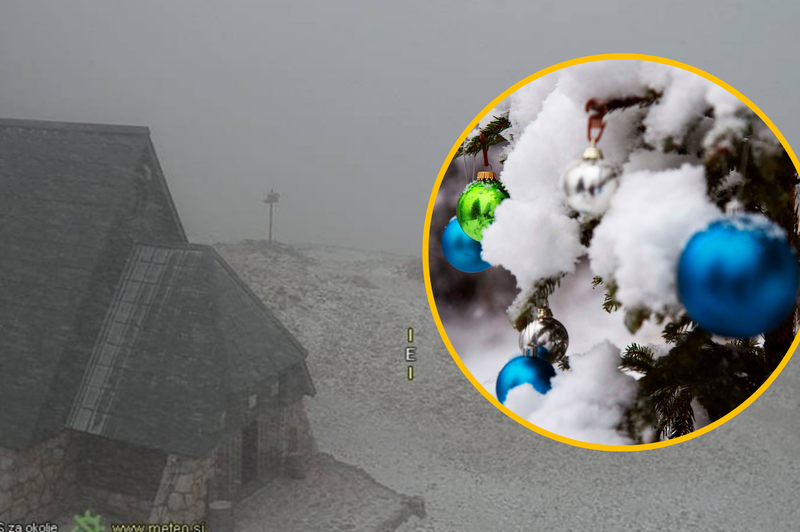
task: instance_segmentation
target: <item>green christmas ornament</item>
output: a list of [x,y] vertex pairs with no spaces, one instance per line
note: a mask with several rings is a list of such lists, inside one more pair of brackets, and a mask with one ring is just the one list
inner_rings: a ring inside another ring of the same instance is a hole
[[457,205],[457,219],[463,231],[474,240],[481,241],[483,236],[483,230],[493,222],[495,208],[505,199],[510,196],[494,172],[479,172],[477,181],[470,183],[461,195]]

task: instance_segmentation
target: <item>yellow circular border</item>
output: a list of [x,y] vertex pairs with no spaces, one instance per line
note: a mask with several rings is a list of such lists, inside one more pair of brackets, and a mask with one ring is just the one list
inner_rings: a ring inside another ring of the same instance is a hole
[[752,102],[738,91],[723,81],[701,70],[686,64],[660,57],[640,54],[615,53],[587,56],[560,63],[535,73],[512,86],[496,98],[473,119],[455,143],[440,170],[428,204],[423,239],[423,266],[426,290],[433,317],[443,340],[449,352],[464,374],[481,394],[502,412],[522,425],[542,435],[563,443],[583,448],[619,452],[630,452],[661,448],[687,441],[717,428],[743,411],[759,397],[772,383],[782,371],[800,342],[800,333],[796,336],[789,350],[778,367],[760,388],[738,407],[722,418],[704,427],[684,436],[669,440],[655,443],[631,445],[615,445],[595,444],[564,437],[541,428],[522,418],[503,405],[486,390],[469,371],[456,352],[449,339],[440,319],[431,288],[429,257],[429,238],[432,215],[436,198],[444,176],[452,161],[456,152],[467,136],[491,110],[511,94],[523,86],[543,76],[570,66],[591,62],[611,60],[633,60],[659,63],[686,70],[704,78],[724,88],[736,96],[763,120],[778,139],[792,160],[795,168],[800,169],[800,163],[784,137],[768,117]]

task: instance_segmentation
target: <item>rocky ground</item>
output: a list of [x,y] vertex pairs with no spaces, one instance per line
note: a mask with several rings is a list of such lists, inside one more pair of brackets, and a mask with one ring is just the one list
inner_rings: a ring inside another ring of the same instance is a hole
[[[393,492],[424,497],[427,518],[410,518],[400,529],[405,531],[566,530],[641,530],[766,531],[795,530],[800,516],[796,500],[800,482],[800,426],[798,419],[800,369],[792,362],[760,399],[728,424],[688,442],[656,451],[610,453],[571,447],[535,434],[498,411],[474,389],[448,354],[432,319],[417,259],[392,254],[331,247],[270,247],[261,241],[217,246],[218,250],[309,350],[309,365],[318,393],[306,402],[310,421],[321,451],[360,468]],[[404,357],[407,327],[414,327],[418,352],[415,380],[407,381]]]
[[354,531],[391,532],[411,517],[424,518],[424,509],[421,501],[401,495],[377,483],[360,469],[340,462],[325,454],[320,454],[308,464],[307,477],[303,480],[294,480],[282,477],[275,480],[243,502],[237,507],[236,531],[257,532],[339,532]]

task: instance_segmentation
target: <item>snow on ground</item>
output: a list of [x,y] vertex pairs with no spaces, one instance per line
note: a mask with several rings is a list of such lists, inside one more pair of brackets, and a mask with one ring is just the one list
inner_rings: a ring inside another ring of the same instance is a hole
[[[317,532],[386,531],[393,530],[411,517],[415,511],[413,501],[377,483],[358,468],[340,462],[325,454],[318,454],[308,465],[307,477],[302,481],[279,477],[244,501],[237,508],[236,530],[251,532]],[[425,511],[416,510],[421,517]]]
[[[777,381],[755,404],[724,426],[691,441],[663,449],[632,453],[613,453],[575,448],[543,437],[514,422],[486,401],[462,374],[443,344],[431,315],[423,283],[397,273],[410,258],[387,253],[328,247],[268,248],[261,242],[217,246],[221,253],[309,350],[309,366],[317,388],[317,396],[307,401],[308,415],[320,450],[360,468],[396,493],[424,496],[427,519],[406,522],[402,531],[566,530],[698,530],[793,530],[800,516],[795,500],[800,481],[800,424],[796,423],[800,400],[797,364],[791,363]],[[403,356],[408,326],[414,327],[418,352],[415,380],[407,381]]]

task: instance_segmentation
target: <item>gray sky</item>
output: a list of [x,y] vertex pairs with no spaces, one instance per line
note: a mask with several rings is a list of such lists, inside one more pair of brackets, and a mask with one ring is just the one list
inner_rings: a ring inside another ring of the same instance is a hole
[[420,254],[426,205],[440,167],[459,134],[483,107],[515,82],[553,64],[587,54],[631,52],[663,56],[694,65],[730,83],[756,103],[777,124],[791,145],[800,146],[800,104],[797,99],[800,71],[796,67],[800,36],[796,29],[800,6],[779,1],[686,1],[647,3],[636,0],[577,2],[471,1],[242,1],[138,0],[134,2],[42,0],[1,0],[0,19],[0,116],[12,118],[149,125],[172,193],[191,240],[205,242],[266,237],[267,207],[261,201],[272,185],[282,194],[276,213],[276,238],[290,242],[316,242]]

